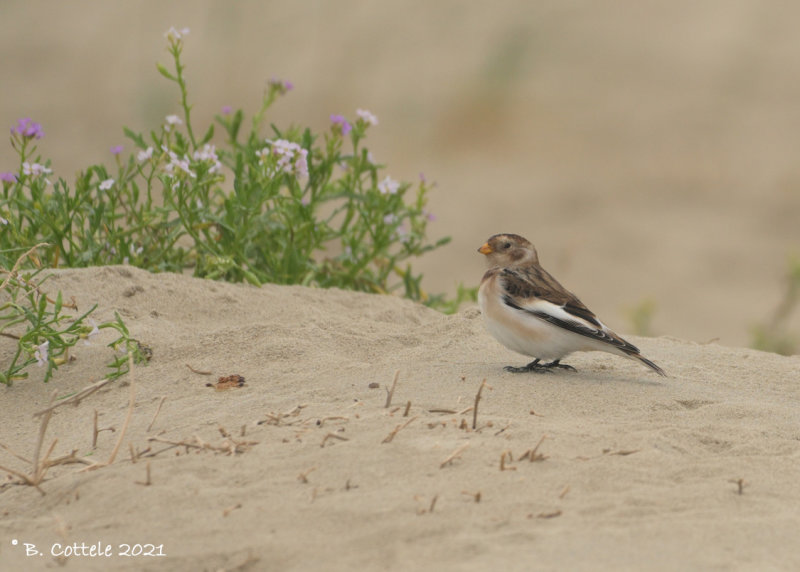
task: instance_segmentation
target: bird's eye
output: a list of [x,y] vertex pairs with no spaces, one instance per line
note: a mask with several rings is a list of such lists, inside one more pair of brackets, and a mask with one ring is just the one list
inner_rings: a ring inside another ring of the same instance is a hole
[[509,249],[511,247],[511,243],[509,242],[505,242],[503,245],[503,249]]

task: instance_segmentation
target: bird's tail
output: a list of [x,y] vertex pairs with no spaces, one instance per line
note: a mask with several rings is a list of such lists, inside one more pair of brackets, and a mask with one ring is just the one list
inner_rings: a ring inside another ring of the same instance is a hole
[[638,360],[651,369],[657,373],[662,376],[667,377],[667,375],[665,371],[653,362],[645,357],[638,353],[629,353],[628,356],[634,358]]

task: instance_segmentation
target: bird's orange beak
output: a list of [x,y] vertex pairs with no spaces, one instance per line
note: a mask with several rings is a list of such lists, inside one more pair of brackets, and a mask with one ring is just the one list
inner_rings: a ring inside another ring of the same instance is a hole
[[488,255],[492,253],[493,251],[488,243],[488,241],[481,246],[478,250],[481,254]]

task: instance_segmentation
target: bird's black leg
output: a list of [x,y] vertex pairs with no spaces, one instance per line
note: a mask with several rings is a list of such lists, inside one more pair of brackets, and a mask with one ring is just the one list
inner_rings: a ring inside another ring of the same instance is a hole
[[550,368],[554,368],[565,369],[571,371],[577,371],[575,368],[569,365],[560,363],[559,364],[560,360],[554,360],[553,362],[547,363],[539,367]]
[[523,367],[505,366],[503,370],[513,373],[525,373],[529,372],[540,373],[545,373],[552,372],[551,364],[544,365],[539,363],[541,359],[536,359]]

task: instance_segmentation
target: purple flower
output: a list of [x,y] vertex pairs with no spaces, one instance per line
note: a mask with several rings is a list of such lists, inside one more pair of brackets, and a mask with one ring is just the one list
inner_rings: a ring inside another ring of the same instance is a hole
[[294,86],[292,82],[273,78],[268,81],[270,87],[275,90],[282,95],[287,92],[292,90]]
[[226,105],[222,107],[222,114],[224,115],[228,115],[232,112],[232,108],[230,105]]
[[17,180],[17,178],[15,174],[11,172],[1,172],[0,175],[0,181],[11,183],[15,183]]
[[40,124],[31,120],[30,118],[23,118],[18,120],[18,123],[16,127],[12,127],[11,131],[12,135],[16,133],[26,138],[33,138],[40,139],[44,134],[43,130]]
[[330,115],[330,120],[333,124],[334,128],[338,127],[340,129],[343,136],[348,134],[352,129],[352,127],[348,121],[341,115],[335,114]]
[[116,156],[120,154],[123,150],[123,146],[122,145],[118,145],[116,146],[112,146],[110,150],[111,154]]

